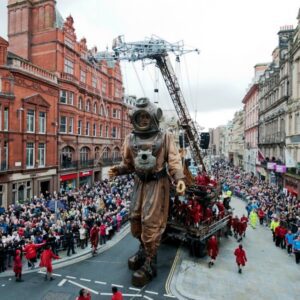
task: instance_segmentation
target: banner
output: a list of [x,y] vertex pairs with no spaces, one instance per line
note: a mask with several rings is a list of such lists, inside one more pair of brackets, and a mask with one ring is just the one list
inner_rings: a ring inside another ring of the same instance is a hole
[[296,166],[296,162],[293,157],[290,151],[288,151],[290,150],[286,148],[285,151],[285,164],[287,168],[295,168]]
[[263,154],[259,148],[257,154],[258,152],[258,161],[262,162],[263,160],[264,162],[265,158]]

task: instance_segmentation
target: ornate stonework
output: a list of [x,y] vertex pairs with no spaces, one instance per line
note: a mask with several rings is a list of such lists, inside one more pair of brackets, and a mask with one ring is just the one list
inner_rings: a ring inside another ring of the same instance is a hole
[[50,104],[39,94],[34,94],[34,95],[27,97],[22,100],[26,103],[27,103],[31,104],[48,108],[50,107]]

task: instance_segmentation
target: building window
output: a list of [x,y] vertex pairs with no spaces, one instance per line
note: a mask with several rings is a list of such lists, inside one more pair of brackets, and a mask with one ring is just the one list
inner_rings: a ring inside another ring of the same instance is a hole
[[97,103],[94,103],[94,113],[97,114]]
[[33,168],[34,166],[34,144],[32,143],[27,143],[26,148],[26,167],[29,168]]
[[96,123],[94,123],[93,126],[93,135],[95,138],[96,134]]
[[4,109],[4,122],[3,126],[4,124],[3,129],[4,131],[8,131],[9,123],[9,109],[10,108],[6,107]]
[[27,132],[29,132],[33,133],[35,130],[34,126],[35,124],[34,120],[35,116],[35,114],[34,110],[28,110],[27,113]]
[[80,120],[78,120],[78,135],[81,135],[82,133],[82,121]]
[[82,147],[80,151],[80,161],[81,163],[84,162],[88,161],[89,155],[89,149],[86,147]]
[[297,136],[300,132],[300,114],[298,113],[296,113],[295,116],[295,130],[294,134],[297,134]]
[[89,98],[86,102],[86,111],[89,112],[90,110],[90,102]]
[[112,133],[111,137],[114,138],[118,137],[117,136],[117,131],[116,127],[113,127],[112,129]]
[[103,81],[102,84],[102,92],[105,96],[106,95],[107,85],[107,83]]
[[74,49],[74,43],[70,38],[66,37],[65,38],[64,40],[65,44],[66,45],[72,49]]
[[40,133],[44,134],[46,131],[46,113],[44,112],[39,112],[39,133]]
[[106,126],[106,131],[105,136],[108,137],[109,133],[109,128],[110,127]]
[[90,132],[90,123],[88,122],[86,122],[86,136],[89,136]]
[[61,116],[60,119],[60,132],[62,133],[66,133],[67,131],[67,117],[65,116]]
[[83,102],[82,97],[79,97],[78,104],[78,109],[81,110],[82,110],[83,106]]
[[60,103],[66,104],[67,102],[67,91],[63,90],[61,90],[60,93]]
[[45,165],[45,144],[43,143],[39,143],[38,150],[38,166],[40,167],[44,167]]
[[69,128],[68,132],[72,134],[75,132],[73,132],[74,128],[73,130],[74,126],[74,119],[75,118],[71,117],[69,118],[69,122],[68,126],[69,124]]
[[99,132],[99,136],[102,137],[102,135],[103,125],[100,125]]
[[86,83],[86,72],[82,70],[80,72],[80,81],[84,83]]
[[67,73],[73,75],[74,73],[74,63],[71,61],[67,59],[65,59],[64,64],[64,69],[65,73]]
[[115,118],[117,118],[117,109],[113,109],[112,113],[112,117]]
[[6,142],[4,142],[4,152],[2,155],[1,151],[1,147],[0,150],[0,171],[6,170],[8,167],[8,143]]
[[97,88],[97,79],[94,75],[92,78],[92,87]]
[[74,93],[69,91],[68,94],[68,103],[69,105],[73,105],[74,101]]
[[100,111],[100,116],[104,116],[104,108],[101,104]]

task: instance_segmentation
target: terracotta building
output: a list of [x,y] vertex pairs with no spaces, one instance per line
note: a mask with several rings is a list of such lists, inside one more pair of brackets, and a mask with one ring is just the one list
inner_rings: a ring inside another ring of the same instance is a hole
[[[3,205],[24,200],[47,190],[52,191],[60,189],[78,188],[85,183],[92,183],[102,177],[108,166],[120,160],[120,150],[125,136],[131,129],[128,117],[128,105],[123,102],[123,94],[122,77],[119,63],[95,59],[99,54],[96,48],[88,49],[84,38],[78,41],[75,33],[74,22],[70,15],[65,21],[56,9],[55,0],[8,0],[8,42],[1,40],[0,58],[1,56],[0,69],[1,74],[0,97],[1,124],[0,129],[1,160],[0,189]],[[40,157],[43,153],[44,166]],[[44,176],[37,173],[43,171]],[[19,178],[15,172],[20,172]],[[30,154],[30,159],[26,156]]]

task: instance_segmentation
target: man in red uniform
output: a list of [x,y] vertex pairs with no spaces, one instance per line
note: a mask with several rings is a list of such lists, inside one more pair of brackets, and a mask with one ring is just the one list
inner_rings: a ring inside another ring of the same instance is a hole
[[46,267],[47,271],[46,269],[45,282],[48,278],[52,281],[54,279],[52,276],[53,269],[52,264],[52,259],[60,259],[60,257],[54,254],[51,249],[50,246],[51,245],[46,245],[46,249],[42,252],[41,256],[40,267]]
[[111,300],[123,300],[123,297],[121,292],[119,291],[118,291],[117,287],[113,286],[112,288],[112,292],[113,294]]
[[219,249],[218,246],[218,242],[216,236],[213,235],[208,241],[207,246],[208,254],[210,257],[211,258],[209,263],[208,264],[209,268],[214,265],[214,263],[218,254]]
[[90,231],[90,236],[91,246],[93,250],[92,249],[94,255],[97,251],[97,247],[99,239],[99,230],[96,223],[95,222],[91,230]]
[[14,266],[13,268],[15,273],[16,281],[17,282],[22,282],[23,280],[21,279],[22,273],[22,265],[21,252],[20,250],[16,250],[15,256],[14,259]]
[[259,218],[260,225],[263,225],[264,217],[265,217],[265,213],[262,208],[259,208],[257,213]]
[[237,238],[237,231],[239,220],[238,216],[236,215],[232,220],[232,226],[234,234],[234,237]]
[[25,256],[28,261],[28,267],[31,267],[31,269],[34,269],[35,265],[34,264],[36,261],[37,253],[37,249],[46,244],[44,243],[38,244],[34,244],[32,240],[29,240],[28,244],[24,246],[23,250],[26,254]]
[[242,218],[241,216],[242,229],[243,233],[243,237],[245,237],[245,235],[247,227],[248,222],[248,218],[243,214]]
[[79,293],[79,296],[75,299],[78,300],[91,300],[91,295],[88,290],[84,289],[81,289]]
[[243,266],[244,267],[247,261],[246,253],[241,243],[238,247],[238,248],[235,249],[234,254],[236,257],[236,262],[238,266],[238,271],[241,275],[242,271],[241,266]]

